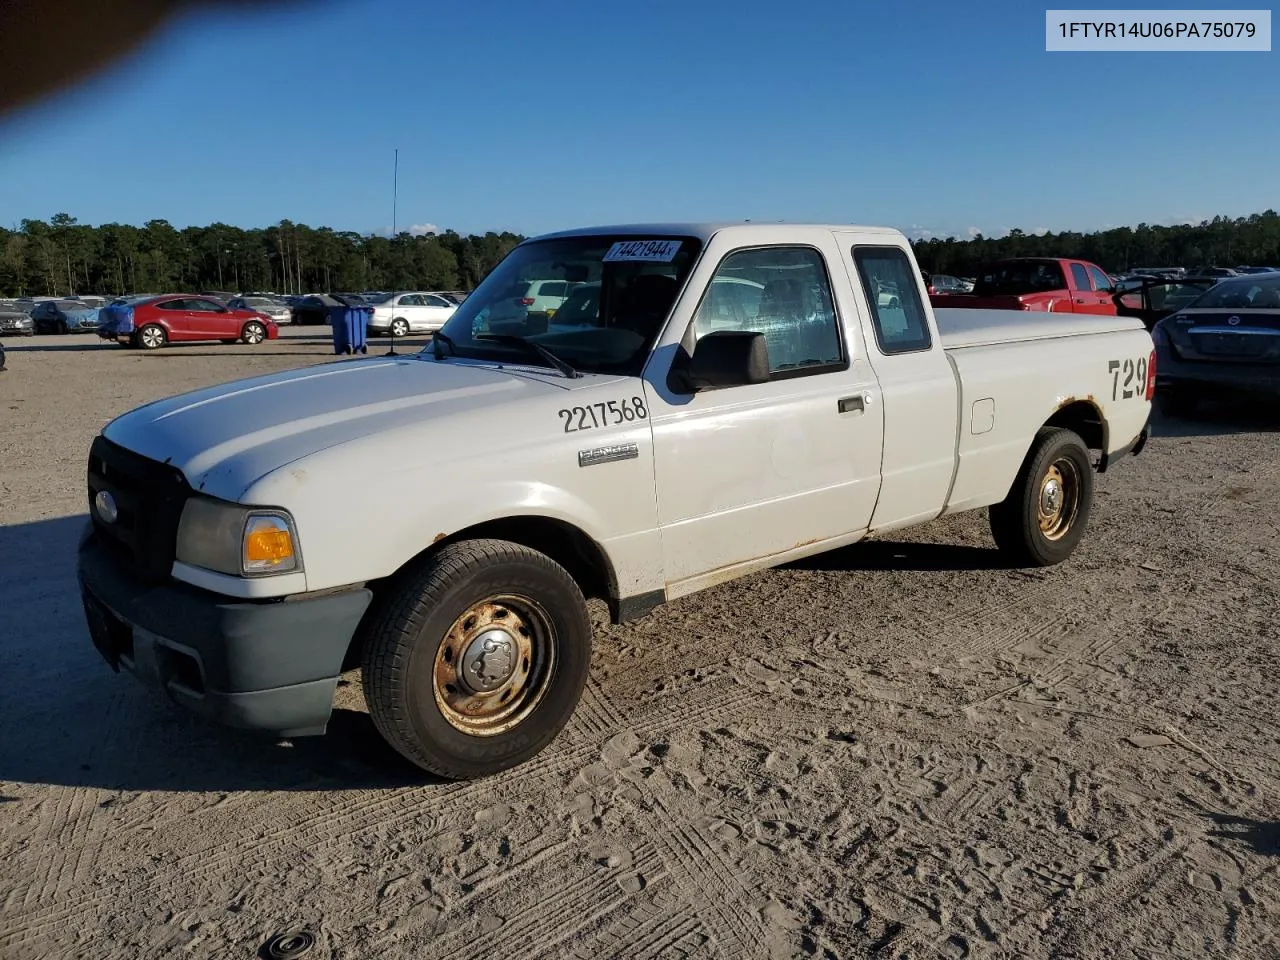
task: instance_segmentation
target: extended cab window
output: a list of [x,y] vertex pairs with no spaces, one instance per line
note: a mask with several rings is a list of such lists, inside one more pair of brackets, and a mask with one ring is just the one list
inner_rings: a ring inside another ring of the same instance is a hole
[[712,332],[725,330],[759,332],[765,335],[771,371],[783,373],[828,367],[844,362],[840,335],[827,273],[821,254],[812,248],[776,247],[735,251],[721,262],[693,318],[694,340]]
[[1091,285],[1087,269],[1081,264],[1073,262],[1070,266],[1074,283],[1076,289],[1082,291],[1087,291],[1091,290]]
[[931,346],[931,337],[911,265],[904,251],[896,247],[854,247],[853,256],[869,306],[876,338],[880,351],[887,355],[928,350]]

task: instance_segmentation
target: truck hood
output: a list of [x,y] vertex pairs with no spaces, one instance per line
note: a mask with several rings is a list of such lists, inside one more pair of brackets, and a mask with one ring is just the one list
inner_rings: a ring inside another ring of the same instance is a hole
[[102,430],[107,439],[139,454],[178,467],[193,487],[227,499],[238,499],[255,480],[302,457],[377,432],[498,405],[513,404],[560,389],[572,389],[616,378],[590,375],[560,382],[547,375],[454,360],[439,362],[407,356],[338,362],[232,382],[154,402],[116,418]]

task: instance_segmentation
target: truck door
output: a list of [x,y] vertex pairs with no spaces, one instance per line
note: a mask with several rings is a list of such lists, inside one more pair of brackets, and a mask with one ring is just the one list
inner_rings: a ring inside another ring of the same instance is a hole
[[[957,380],[924,306],[924,294],[911,261],[901,246],[861,242],[857,234],[841,234],[841,244],[848,270],[862,294],[860,310],[869,320],[864,327],[882,398],[884,440],[881,490],[871,523],[872,532],[905,526],[937,516],[945,506],[955,470],[959,398]],[[896,305],[887,303],[870,291],[895,286],[898,292]]]
[[1099,312],[1098,298],[1092,284],[1085,264],[1077,262],[1068,262],[1069,280],[1071,287],[1071,296],[1072,312],[1084,314],[1093,314]]
[[1114,287],[1112,280],[1098,266],[1089,264],[1088,271],[1094,293],[1094,307],[1090,312],[1101,315],[1117,315],[1116,305],[1113,301]]
[[[779,226],[776,245],[733,249],[729,241],[711,241],[665,334],[666,346],[657,348],[644,376],[654,440],[657,504],[669,597],[706,585],[691,578],[863,530],[870,522],[879,487],[881,412],[875,375],[846,328],[856,326],[844,292],[833,296],[830,263],[838,264],[839,251],[828,241],[826,250],[788,240],[796,237]],[[765,335],[772,377],[766,382],[685,393],[674,391],[666,376],[677,351],[694,352],[699,338],[719,330],[755,331]]]

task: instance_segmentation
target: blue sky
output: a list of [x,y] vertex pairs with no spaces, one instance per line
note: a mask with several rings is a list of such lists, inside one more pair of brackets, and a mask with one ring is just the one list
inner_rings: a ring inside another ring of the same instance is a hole
[[67,211],[87,223],[168,220],[178,226],[219,221],[250,227],[291,220],[370,233],[391,226],[392,149],[400,148],[398,224],[535,233],[590,223],[672,219],[823,220],[894,225],[914,235],[1076,229],[1242,215],[1280,205],[1280,128],[1273,109],[1280,81],[1277,53],[1045,53],[1043,5],[1009,2],[658,0],[636,3],[565,0],[540,4],[465,0],[323,0],[181,18],[108,74],[0,123],[0,224]]

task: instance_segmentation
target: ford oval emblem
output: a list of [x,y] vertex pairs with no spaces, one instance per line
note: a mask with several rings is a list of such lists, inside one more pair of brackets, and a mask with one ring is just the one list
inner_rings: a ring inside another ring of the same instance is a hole
[[1241,317],[1234,315],[1228,318],[1227,323],[1232,326],[1240,325],[1241,321]]
[[101,490],[96,495],[94,501],[95,508],[102,521],[108,524],[114,523],[118,518],[118,510],[116,502],[111,493],[105,490]]

